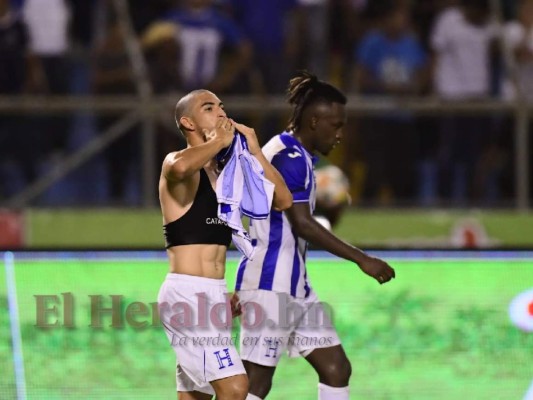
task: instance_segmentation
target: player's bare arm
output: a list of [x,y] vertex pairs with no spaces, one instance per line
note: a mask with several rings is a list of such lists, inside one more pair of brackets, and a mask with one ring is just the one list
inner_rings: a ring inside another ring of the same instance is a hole
[[166,158],[163,165],[163,174],[168,181],[181,181],[185,180],[205,166],[208,162],[214,158],[219,151],[230,145],[233,139],[235,130],[235,125],[227,118],[220,118],[214,131],[204,133],[206,142],[197,146],[189,147],[183,150],[169,154]]
[[351,261],[357,264],[363,272],[377,280],[381,285],[395,277],[395,270],[382,260],[370,256],[358,248],[343,241],[326,229],[312,217],[308,203],[295,203],[285,212],[292,226],[295,230],[298,236],[315,245],[337,256]]
[[244,125],[243,124],[235,123],[236,129],[245,136],[248,146],[249,151],[259,162],[263,168],[265,173],[265,177],[275,185],[273,203],[273,208],[277,211],[282,211],[288,209],[293,203],[293,196],[287,187],[283,178],[280,174],[265,157],[258,142],[255,130]]

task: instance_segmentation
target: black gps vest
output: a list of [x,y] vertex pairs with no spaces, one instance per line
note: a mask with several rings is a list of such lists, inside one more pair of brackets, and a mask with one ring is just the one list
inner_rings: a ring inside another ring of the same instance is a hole
[[218,218],[218,204],[215,192],[212,187],[207,174],[202,167],[200,171],[200,179],[199,186],[191,207],[183,216],[178,219],[163,226],[164,235],[167,249],[174,246],[197,244],[216,244],[229,246],[232,236],[232,229]]

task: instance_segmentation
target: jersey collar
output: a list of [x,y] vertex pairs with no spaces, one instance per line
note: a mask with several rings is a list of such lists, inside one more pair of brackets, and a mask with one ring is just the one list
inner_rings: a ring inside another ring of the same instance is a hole
[[295,138],[293,132],[291,131],[285,131],[280,135],[283,135],[288,138],[290,138],[290,142],[303,152],[306,155],[311,159],[313,166],[318,162],[319,158],[319,156],[313,154],[307,151],[303,146],[299,140]]

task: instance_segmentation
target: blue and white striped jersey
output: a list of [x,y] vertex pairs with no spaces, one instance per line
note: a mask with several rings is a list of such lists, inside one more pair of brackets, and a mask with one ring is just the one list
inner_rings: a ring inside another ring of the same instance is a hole
[[[298,237],[293,230],[285,213],[272,210],[267,219],[251,221],[249,232],[252,238],[252,242],[256,249],[253,261],[243,257],[239,264],[236,280],[236,290],[244,290],[261,289],[287,293],[295,297],[302,298],[307,297],[310,291],[305,264],[307,242],[303,239]],[[303,148],[301,144],[291,133],[284,132],[272,138],[263,148],[263,152],[267,158],[277,169],[283,177],[289,189],[292,193],[294,202],[304,202],[309,203],[311,214],[315,207],[315,190],[314,165],[317,159]]]

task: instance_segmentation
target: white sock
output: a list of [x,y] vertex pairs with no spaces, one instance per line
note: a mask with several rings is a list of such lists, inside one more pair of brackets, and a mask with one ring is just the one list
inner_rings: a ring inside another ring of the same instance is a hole
[[248,393],[248,394],[245,400],[262,400],[261,398],[252,394]]
[[320,383],[318,385],[318,400],[349,400],[349,386],[343,387],[333,387]]

